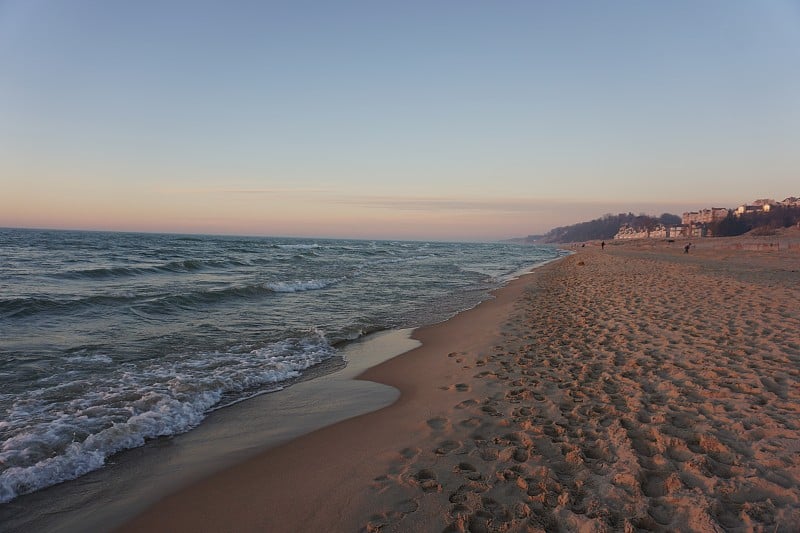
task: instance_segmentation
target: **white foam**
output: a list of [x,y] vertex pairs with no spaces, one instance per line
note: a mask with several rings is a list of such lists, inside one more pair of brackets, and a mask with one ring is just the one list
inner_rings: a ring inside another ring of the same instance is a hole
[[283,249],[313,249],[320,248],[320,245],[316,244],[278,244],[277,247]]
[[77,355],[68,357],[64,360],[71,363],[113,363],[112,359],[108,355],[100,354],[90,354],[88,355]]
[[338,279],[328,279],[297,281],[285,281],[271,282],[266,284],[266,287],[275,292],[282,292],[286,293],[301,292],[313,290],[319,290],[330,286],[343,280],[340,278]]
[[297,376],[303,370],[333,356],[335,352],[320,331],[313,331],[308,337],[287,339],[247,352],[208,352],[170,361],[157,361],[141,368],[126,366],[101,377],[94,374],[54,386],[45,386],[16,400],[0,427],[7,437],[0,448],[0,504],[19,496],[63,481],[73,479],[102,466],[110,455],[126,449],[141,446],[148,439],[182,433],[196,426],[222,399],[236,393],[252,396],[281,387],[278,383]]
[[374,265],[387,264],[405,263],[419,261],[434,258],[436,257],[433,255],[415,255],[415,256],[392,258],[379,259],[371,261],[368,264]]

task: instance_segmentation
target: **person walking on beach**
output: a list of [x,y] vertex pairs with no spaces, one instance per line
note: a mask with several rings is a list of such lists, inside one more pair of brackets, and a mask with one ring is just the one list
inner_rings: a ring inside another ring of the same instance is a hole
[[605,245],[605,243],[603,240],[601,243],[601,249],[604,249]]
[[691,243],[687,243],[684,247],[684,253],[687,254],[689,253],[689,250],[691,246]]

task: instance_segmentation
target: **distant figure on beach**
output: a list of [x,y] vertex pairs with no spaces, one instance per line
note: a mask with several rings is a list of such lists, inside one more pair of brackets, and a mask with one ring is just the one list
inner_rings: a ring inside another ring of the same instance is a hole
[[601,243],[601,249],[604,249],[605,245],[605,243],[603,240]]
[[687,254],[689,253],[689,250],[691,246],[691,243],[687,243],[684,247],[684,253]]

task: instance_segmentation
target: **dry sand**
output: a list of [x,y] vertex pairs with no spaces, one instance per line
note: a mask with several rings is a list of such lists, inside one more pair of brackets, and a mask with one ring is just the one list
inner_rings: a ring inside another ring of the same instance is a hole
[[417,331],[423,346],[367,371],[363,378],[397,386],[403,395],[393,406],[319,430],[198,483],[166,499],[126,526],[126,530],[221,531],[710,531],[738,530],[797,531],[800,527],[800,259],[797,250],[757,251],[701,245],[684,255],[681,243],[647,243],[581,248],[579,253],[519,279],[497,293],[497,298],[442,324]]

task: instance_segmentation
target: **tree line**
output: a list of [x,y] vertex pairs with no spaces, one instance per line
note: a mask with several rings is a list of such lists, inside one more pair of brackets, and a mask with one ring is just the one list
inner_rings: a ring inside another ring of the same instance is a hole
[[539,242],[552,243],[561,243],[578,242],[592,240],[605,240],[612,239],[619,231],[622,226],[626,224],[638,230],[646,229],[651,230],[660,224],[673,225],[681,223],[681,218],[673,214],[665,213],[657,217],[650,216],[643,214],[636,215],[630,213],[607,214],[602,217],[586,222],[579,223],[568,226],[558,227],[551,230],[539,239]]

